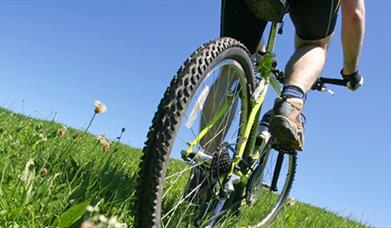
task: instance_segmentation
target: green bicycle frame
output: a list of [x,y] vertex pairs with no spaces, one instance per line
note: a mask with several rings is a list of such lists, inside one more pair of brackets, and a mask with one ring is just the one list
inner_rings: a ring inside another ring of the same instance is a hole
[[[270,32],[266,49],[266,53],[261,64],[256,68],[256,72],[259,72],[263,78],[257,86],[254,93],[253,99],[250,106],[252,106],[247,124],[245,128],[244,134],[245,135],[241,136],[244,140],[239,146],[238,150],[236,154],[228,176],[231,176],[242,159],[247,145],[253,145],[253,142],[248,142],[247,139],[249,139],[251,131],[253,126],[258,125],[259,119],[258,117],[267,92],[269,83],[270,83],[275,91],[280,95],[281,89],[279,83],[276,79],[272,73],[272,65],[273,61],[274,53],[273,53],[276,41],[278,29],[279,29],[279,23],[273,22],[271,26]],[[239,176],[244,176],[239,171],[235,173]],[[251,139],[255,140],[255,137],[251,137]],[[253,133],[257,133],[254,130]]]
[[[250,134],[255,134],[257,131],[252,131],[253,127],[258,125],[259,119],[259,114],[267,92],[269,83],[270,83],[279,96],[281,92],[280,84],[272,73],[272,66],[274,54],[273,52],[275,45],[278,31],[280,24],[273,22],[271,27],[265,54],[262,63],[256,68],[256,72],[260,73],[262,79],[257,85],[252,95],[250,113],[243,135],[238,136],[242,140],[239,145],[228,175],[229,178],[234,173],[239,176],[244,176],[237,168],[240,161],[241,161],[246,150],[247,145],[254,145],[254,142],[249,142]],[[189,146],[185,154],[182,154],[182,158],[186,160],[192,151],[193,148],[224,115],[227,112],[233,101],[233,94],[228,94],[228,98],[215,115],[207,125],[189,145]],[[255,137],[251,137],[255,141]]]

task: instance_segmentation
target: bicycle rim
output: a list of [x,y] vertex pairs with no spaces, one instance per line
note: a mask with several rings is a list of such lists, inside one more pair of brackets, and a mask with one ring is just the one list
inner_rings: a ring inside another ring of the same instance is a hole
[[[281,153],[268,147],[264,152],[264,160],[259,162],[259,166],[255,170],[253,174],[255,177],[258,184],[258,188],[253,198],[255,201],[252,206],[244,209],[244,213],[246,217],[247,225],[250,225],[254,227],[264,227],[272,223],[282,208],[290,192],[294,179],[297,162],[297,157],[296,153],[289,154]],[[278,164],[277,160],[280,155],[282,158],[281,167],[279,175],[276,171]],[[274,178],[278,175],[278,179]]]

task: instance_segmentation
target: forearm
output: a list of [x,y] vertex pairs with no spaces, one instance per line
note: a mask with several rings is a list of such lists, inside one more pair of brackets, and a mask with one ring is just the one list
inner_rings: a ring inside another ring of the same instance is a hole
[[342,41],[344,53],[344,66],[343,70],[344,74],[351,74],[357,71],[360,53],[363,41],[365,29],[365,11],[364,0],[345,0],[342,4]]

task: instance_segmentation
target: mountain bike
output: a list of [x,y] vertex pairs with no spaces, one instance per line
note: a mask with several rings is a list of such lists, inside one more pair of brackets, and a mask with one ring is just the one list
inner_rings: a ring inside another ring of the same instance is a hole
[[[277,34],[281,33],[282,23],[272,21],[266,47],[266,52],[262,54],[262,60],[253,59],[244,45],[232,38],[220,38],[204,44],[193,53],[179,69],[165,92],[152,121],[143,152],[139,173],[135,215],[136,227],[211,227],[217,224],[223,224],[225,218],[235,216],[242,207],[256,207],[259,220],[250,225],[257,227],[269,224],[273,221],[283,206],[292,186],[295,174],[297,161],[297,152],[293,151],[287,152],[274,148],[273,139],[266,127],[268,113],[261,119],[261,110],[270,84],[279,96],[281,92],[280,84],[284,79],[284,72],[277,69],[273,63],[275,57],[274,50]],[[349,81],[337,79],[319,78],[312,89],[331,92],[325,85],[329,84],[349,86]]]

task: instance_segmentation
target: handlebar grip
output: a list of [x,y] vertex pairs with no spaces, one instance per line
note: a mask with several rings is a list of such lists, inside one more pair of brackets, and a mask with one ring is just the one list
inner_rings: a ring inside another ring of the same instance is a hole
[[354,80],[347,80],[347,86],[350,90],[354,91],[356,90],[363,85],[364,81],[364,78],[362,76],[358,75],[357,77],[351,78]]
[[352,74],[346,75],[343,72],[343,68],[340,73],[342,75],[343,79],[347,81],[347,86],[350,90],[354,91],[358,89],[362,84],[363,86],[364,81],[363,77],[360,75],[358,71],[357,71]]

